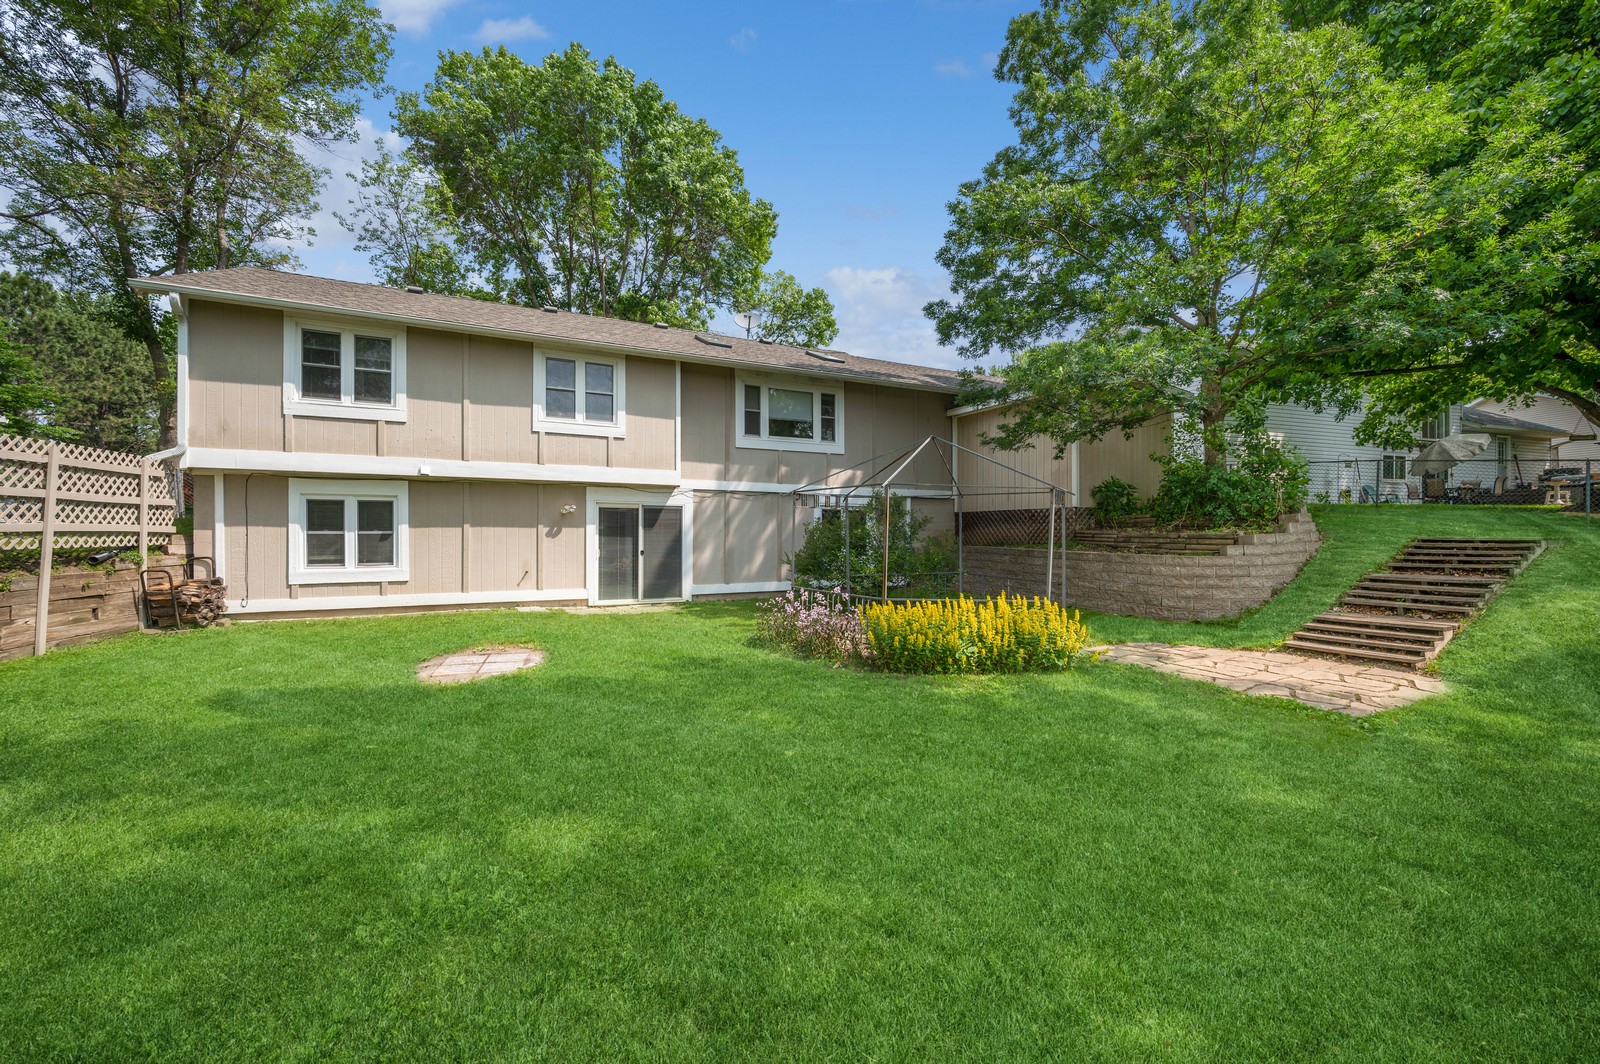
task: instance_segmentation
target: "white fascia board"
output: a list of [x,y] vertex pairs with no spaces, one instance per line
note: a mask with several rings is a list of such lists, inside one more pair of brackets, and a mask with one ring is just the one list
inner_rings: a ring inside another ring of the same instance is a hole
[[[599,352],[726,367],[746,367],[783,374],[808,372],[736,359],[653,349],[518,330],[497,329],[405,315],[396,315],[334,307],[305,301],[224,292],[172,283],[170,279],[162,279],[159,284],[134,287],[157,291],[170,291],[201,300],[290,311],[318,313],[392,323],[438,331],[479,335],[533,344],[554,343]],[[813,374],[831,381],[898,388],[944,395],[955,395],[955,389],[856,374],[830,375],[826,371],[808,370]],[[907,363],[915,369],[932,369]]]
[[336,476],[365,476],[409,479],[430,478],[457,480],[507,480],[538,483],[569,483],[676,488],[680,482],[675,470],[469,461],[393,456],[350,455],[318,452],[288,452],[195,447],[188,452],[191,467],[198,470],[252,472]]
[[[780,494],[793,494],[806,485],[775,482],[751,482],[720,480],[703,480],[685,479],[679,483],[680,490],[687,491]],[[896,488],[892,490],[892,494],[909,498],[953,498],[955,493],[951,491],[931,489],[916,489],[904,490]],[[849,491],[869,487],[865,485],[842,485],[832,490],[816,492],[815,494],[842,494]]]
[[550,602],[584,602],[589,592],[582,588],[538,591],[497,591],[422,593],[394,595],[363,595],[293,599],[251,599],[243,607],[237,599],[228,599],[228,616],[247,616],[253,614],[396,608],[428,606],[449,606],[533,605]]
[[691,587],[691,596],[726,594],[770,593],[787,592],[793,586],[790,581],[730,583],[716,584],[696,584]]

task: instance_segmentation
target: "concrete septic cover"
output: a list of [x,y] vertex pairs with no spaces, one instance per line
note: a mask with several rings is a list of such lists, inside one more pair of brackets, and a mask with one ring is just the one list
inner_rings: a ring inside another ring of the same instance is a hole
[[421,663],[417,668],[417,678],[422,682],[439,684],[462,683],[532,668],[543,663],[544,651],[522,647],[489,647],[442,655]]

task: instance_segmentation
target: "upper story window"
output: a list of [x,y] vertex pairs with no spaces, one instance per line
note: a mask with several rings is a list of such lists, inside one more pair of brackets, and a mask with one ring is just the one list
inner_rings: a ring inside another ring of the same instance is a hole
[[1419,427],[1419,439],[1426,441],[1430,441],[1444,438],[1450,435],[1451,418],[1449,409],[1434,415],[1423,421]]
[[284,412],[297,415],[394,421],[405,421],[405,330],[361,325],[348,325],[286,318]]
[[738,445],[774,449],[811,450],[832,453],[843,453],[843,423],[842,390],[831,386],[809,386],[794,382],[785,382],[739,377],[737,381],[738,411]]
[[408,485],[404,482],[295,479],[290,481],[290,584],[386,582],[405,582],[408,578]]
[[541,354],[536,357],[534,399],[534,430],[542,431],[615,436],[623,436],[625,364],[621,360]]

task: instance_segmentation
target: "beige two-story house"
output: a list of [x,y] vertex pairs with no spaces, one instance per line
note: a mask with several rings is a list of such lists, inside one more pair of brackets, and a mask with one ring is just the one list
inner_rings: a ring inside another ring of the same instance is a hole
[[498,604],[640,602],[777,591],[788,587],[784,560],[808,514],[795,506],[792,489],[930,434],[948,435],[958,379],[947,371],[547,309],[533,309],[250,268],[140,280],[140,289],[165,295],[178,321],[179,462],[194,476],[195,552],[214,556],[235,613],[250,615]]

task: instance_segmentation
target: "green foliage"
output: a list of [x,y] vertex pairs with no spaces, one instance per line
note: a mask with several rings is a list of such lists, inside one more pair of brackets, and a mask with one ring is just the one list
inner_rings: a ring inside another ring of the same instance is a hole
[[[1416,69],[1446,90],[1470,128],[1444,177],[1460,181],[1459,200],[1469,204],[1481,199],[1487,186],[1492,201],[1505,201],[1504,186],[1517,185],[1520,205],[1462,227],[1445,252],[1461,272],[1504,271],[1517,282],[1504,287],[1505,315],[1517,318],[1519,328],[1490,332],[1425,360],[1403,350],[1372,361],[1369,372],[1383,372],[1362,437],[1388,443],[1403,439],[1407,423],[1441,401],[1526,398],[1542,391],[1566,399],[1600,422],[1600,288],[1595,284],[1600,258],[1600,7],[1583,0],[1528,0],[1516,3],[1449,0],[1421,5],[1402,0],[1323,0],[1295,5],[1291,13],[1307,25],[1336,20],[1354,23],[1378,50],[1389,70]],[[1527,262],[1518,249],[1532,233],[1542,235],[1538,262]]]
[[[1363,370],[1373,358],[1425,357],[1491,336],[1524,337],[1533,323],[1507,303],[1513,291],[1550,289],[1566,267],[1544,255],[1567,219],[1553,214],[1511,234],[1498,224],[1546,183],[1572,169],[1553,140],[1502,144],[1509,176],[1487,167],[1465,179],[1441,176],[1467,136],[1468,121],[1452,107],[1449,94],[1411,74],[1386,75],[1378,51],[1339,22],[1290,30],[1273,0],[1207,0],[1178,6],[1163,0],[1081,3],[1051,0],[1012,21],[997,70],[1017,87],[1012,112],[1019,138],[958,192],[939,262],[951,271],[954,296],[927,306],[941,339],[971,357],[1017,351],[1000,388],[977,384],[968,398],[1028,398],[996,441],[1018,447],[1041,433],[1058,445],[1128,430],[1170,410],[1196,421],[1206,462],[1223,462],[1227,419],[1238,404],[1260,394],[1352,409]],[[1464,232],[1499,249],[1495,261],[1463,261],[1450,250]]]
[[363,0],[223,0],[198,6],[173,0],[137,0],[111,5],[79,0],[13,0],[0,12],[0,188],[8,193],[0,210],[0,244],[12,262],[74,288],[109,294],[125,332],[144,347],[161,409],[161,444],[173,443],[175,402],[168,353],[151,303],[128,287],[129,278],[243,264],[275,264],[293,261],[288,246],[307,237],[322,172],[302,156],[302,146],[328,146],[354,128],[363,92],[380,89],[389,53],[389,29]]
[[1160,525],[1196,529],[1234,528],[1269,529],[1279,515],[1300,510],[1307,503],[1310,479],[1309,466],[1299,452],[1268,435],[1260,405],[1244,405],[1228,426],[1236,461],[1228,467],[1212,465],[1195,458],[1197,440],[1177,430],[1168,454],[1151,456],[1163,469],[1163,480],[1147,509]]
[[1102,527],[1113,527],[1126,518],[1141,513],[1143,506],[1138,490],[1134,485],[1113,476],[1106,479],[1091,489],[1094,516]]
[[[931,517],[913,510],[907,497],[884,493],[881,489],[874,491],[863,506],[852,508],[849,515],[849,565],[851,586],[859,592],[874,593],[881,587],[884,569],[885,509],[887,505],[888,570],[891,589],[911,590],[927,579],[955,569],[954,547],[949,537],[923,537]],[[846,585],[846,525],[843,510],[828,510],[808,527],[800,548],[788,559],[797,586],[827,589]]]
[[30,361],[40,381],[56,397],[49,420],[64,431],[69,428],[75,441],[117,451],[144,453],[154,450],[158,439],[159,393],[150,378],[148,355],[142,346],[129,339],[116,317],[115,309],[108,297],[58,291],[42,278],[0,271],[0,324],[9,330],[22,355]]
[[0,434],[70,440],[74,436],[70,430],[53,423],[59,398],[43,384],[36,366],[24,356],[10,338],[5,323],[0,322]]
[[825,348],[833,342],[839,331],[832,302],[825,290],[819,287],[804,289],[792,275],[780,270],[764,274],[760,292],[750,309],[760,312],[762,318],[752,334],[758,338],[801,347]]
[[640,81],[612,57],[600,64],[576,42],[535,67],[505,49],[442,53],[434,79],[420,92],[397,97],[396,122],[418,163],[431,169],[450,198],[467,249],[499,298],[529,305],[546,304],[601,315],[704,329],[714,308],[751,305],[776,231],[776,214],[768,202],[751,197],[735,154],[706,122],[686,117],[654,81]]
[[453,295],[490,295],[476,291],[458,248],[460,235],[448,193],[434,176],[405,153],[391,153],[380,138],[374,142],[378,154],[362,162],[360,175],[348,174],[359,183],[354,212],[348,216],[335,212],[337,220],[356,235],[355,250],[370,254],[370,260],[383,284],[401,288],[416,286],[435,293]]

